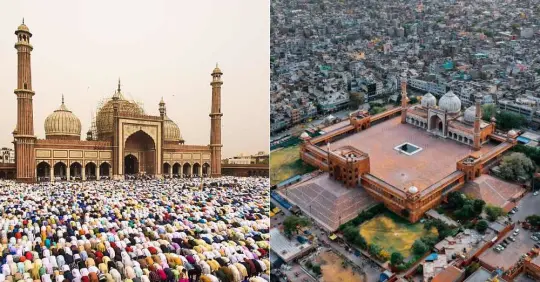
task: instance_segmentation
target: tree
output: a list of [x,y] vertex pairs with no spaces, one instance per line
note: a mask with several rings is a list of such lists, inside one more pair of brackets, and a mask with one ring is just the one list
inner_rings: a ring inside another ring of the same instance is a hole
[[470,264],[470,265],[466,267],[465,275],[468,276],[475,272],[480,266],[480,264],[478,262],[474,262]]
[[370,109],[369,112],[371,115],[375,115],[385,111],[385,108],[381,107],[374,107]]
[[505,214],[502,208],[490,205],[487,205],[485,208],[486,216],[487,214],[487,219],[490,221],[494,221],[499,217]]
[[473,202],[473,209],[476,214],[477,215],[481,214],[485,205],[486,205],[485,201],[484,201],[480,199],[475,199]]
[[[420,239],[428,248],[428,249],[434,246],[439,240],[438,236],[433,234],[429,234],[427,235],[420,238]],[[443,229],[446,230],[448,229]]]
[[538,215],[532,215],[527,217],[526,216],[526,221],[532,225],[532,226],[536,227],[540,227],[540,216]]
[[485,104],[481,106],[482,110],[482,119],[485,121],[489,122],[491,121],[491,117],[494,116],[496,109],[494,104]]
[[379,245],[372,243],[370,244],[369,245],[369,253],[374,256],[378,257],[382,249]]
[[454,213],[456,217],[463,220],[463,219],[467,219],[473,217],[475,214],[475,212],[472,204],[466,203],[463,207],[459,209]]
[[348,226],[343,230],[343,234],[346,239],[351,242],[355,242],[354,241],[359,234],[359,230],[354,226]]
[[367,247],[367,243],[365,239],[362,235],[358,233],[356,238],[354,240],[354,244],[359,247],[363,249],[366,249]]
[[390,258],[390,253],[387,251],[383,249],[379,252],[379,258],[384,261],[388,261]]
[[453,191],[448,194],[447,199],[448,203],[448,207],[451,209],[459,209],[464,206],[465,200],[464,194],[458,191]]
[[534,147],[517,144],[516,146],[511,149],[515,152],[519,152],[523,153],[538,165],[540,165],[540,149]]
[[416,240],[415,240],[412,246],[413,253],[417,255],[421,255],[425,254],[428,250],[428,247],[422,240],[418,239]]
[[361,92],[356,92],[358,93],[351,93],[350,96],[349,104],[352,109],[359,109],[359,107],[365,103],[365,93]]
[[505,156],[502,161],[500,167],[500,173],[503,178],[510,180],[516,180],[519,178],[527,178],[535,171],[535,166],[530,158],[528,158],[524,153],[515,152],[507,156]]
[[480,220],[476,225],[476,230],[480,232],[480,233],[484,233],[487,230],[488,226],[488,222],[484,220]]
[[418,98],[415,96],[414,96],[410,98],[408,102],[408,104],[412,104],[410,105],[418,103]]
[[317,275],[320,275],[321,273],[321,269],[320,265],[315,265],[312,267],[312,271]]
[[502,111],[496,115],[497,123],[497,127],[504,130],[517,129],[521,127],[525,124],[525,119],[522,115],[515,113],[507,111]]
[[403,263],[404,259],[403,255],[401,253],[397,252],[393,252],[391,255],[390,261],[393,266],[397,266]]
[[286,217],[283,223],[284,227],[285,234],[289,235],[289,236],[293,234],[293,233],[297,233],[298,229],[304,227],[310,226],[310,221],[306,218],[304,217],[294,216],[295,215]]

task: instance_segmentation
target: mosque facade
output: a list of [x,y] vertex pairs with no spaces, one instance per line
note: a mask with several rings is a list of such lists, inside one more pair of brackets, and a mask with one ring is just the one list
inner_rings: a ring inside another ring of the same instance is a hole
[[119,79],[117,89],[111,97],[107,99],[97,111],[94,128],[88,131],[85,140],[81,140],[81,122],[75,114],[70,111],[63,98],[58,108],[46,118],[44,123],[45,131],[45,139],[37,138],[34,134],[33,103],[34,90],[32,86],[31,67],[31,54],[33,47],[30,42],[32,34],[23,22],[14,33],[17,37],[16,47],[18,59],[17,87],[14,91],[17,97],[17,118],[16,127],[13,132],[15,152],[15,177],[17,181],[30,183],[40,180],[52,180],[79,179],[84,180],[108,178],[113,179],[123,179],[125,175],[152,175],[158,178],[166,176],[188,177],[193,176],[206,177],[217,177],[221,175],[221,117],[221,99],[222,71],[216,66],[211,75],[212,100],[210,112],[211,125],[209,145],[186,145],[178,125],[167,116],[166,105],[163,99],[159,102],[159,116],[147,115],[141,106],[123,95]]

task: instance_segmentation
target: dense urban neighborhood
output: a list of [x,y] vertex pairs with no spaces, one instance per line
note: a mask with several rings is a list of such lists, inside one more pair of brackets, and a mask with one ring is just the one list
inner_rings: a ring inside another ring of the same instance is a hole
[[499,0],[483,1],[433,0],[429,1],[323,0],[288,1],[271,1],[271,154],[271,246],[272,280],[281,281],[540,281],[540,147],[540,3],[536,1]]

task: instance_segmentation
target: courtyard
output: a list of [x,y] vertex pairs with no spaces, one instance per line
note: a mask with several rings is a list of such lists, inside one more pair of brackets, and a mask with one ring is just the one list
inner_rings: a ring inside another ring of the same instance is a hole
[[271,185],[275,185],[285,180],[294,176],[307,173],[312,171],[315,169],[302,161],[299,156],[300,150],[300,144],[283,148],[275,150],[270,153],[270,161],[271,181]]
[[378,245],[391,254],[394,252],[400,252],[404,257],[408,257],[411,253],[411,247],[415,240],[429,234],[436,234],[435,230],[431,231],[431,232],[424,229],[424,225],[421,223],[411,223],[404,219],[388,211],[364,223],[359,226],[359,232],[366,240],[369,243]]
[[[453,140],[434,136],[426,131],[408,124],[400,124],[400,118],[396,117],[360,132],[331,143],[331,148],[340,148],[346,146],[352,146],[364,152],[369,154],[371,174],[400,189],[405,189],[411,186],[415,186],[421,191],[452,173],[456,170],[456,163],[469,154],[482,154],[494,148],[493,144],[484,144],[480,151],[474,152],[471,147]],[[412,153],[404,153],[396,148],[405,143],[419,148]]]

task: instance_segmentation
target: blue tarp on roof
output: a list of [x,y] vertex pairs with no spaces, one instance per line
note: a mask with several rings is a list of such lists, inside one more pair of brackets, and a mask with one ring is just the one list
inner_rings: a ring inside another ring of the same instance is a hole
[[290,203],[278,194],[274,192],[271,192],[271,197],[275,200],[286,209],[288,210],[293,206]]
[[438,254],[434,253],[431,254],[427,257],[426,257],[425,261],[433,261],[437,260],[438,256]]
[[528,138],[522,136],[518,136],[517,139],[517,141],[523,144],[526,144],[530,142],[531,140]]
[[292,177],[281,182],[277,185],[278,188],[290,185],[291,184],[298,182],[302,177],[301,175],[297,175],[297,176]]

